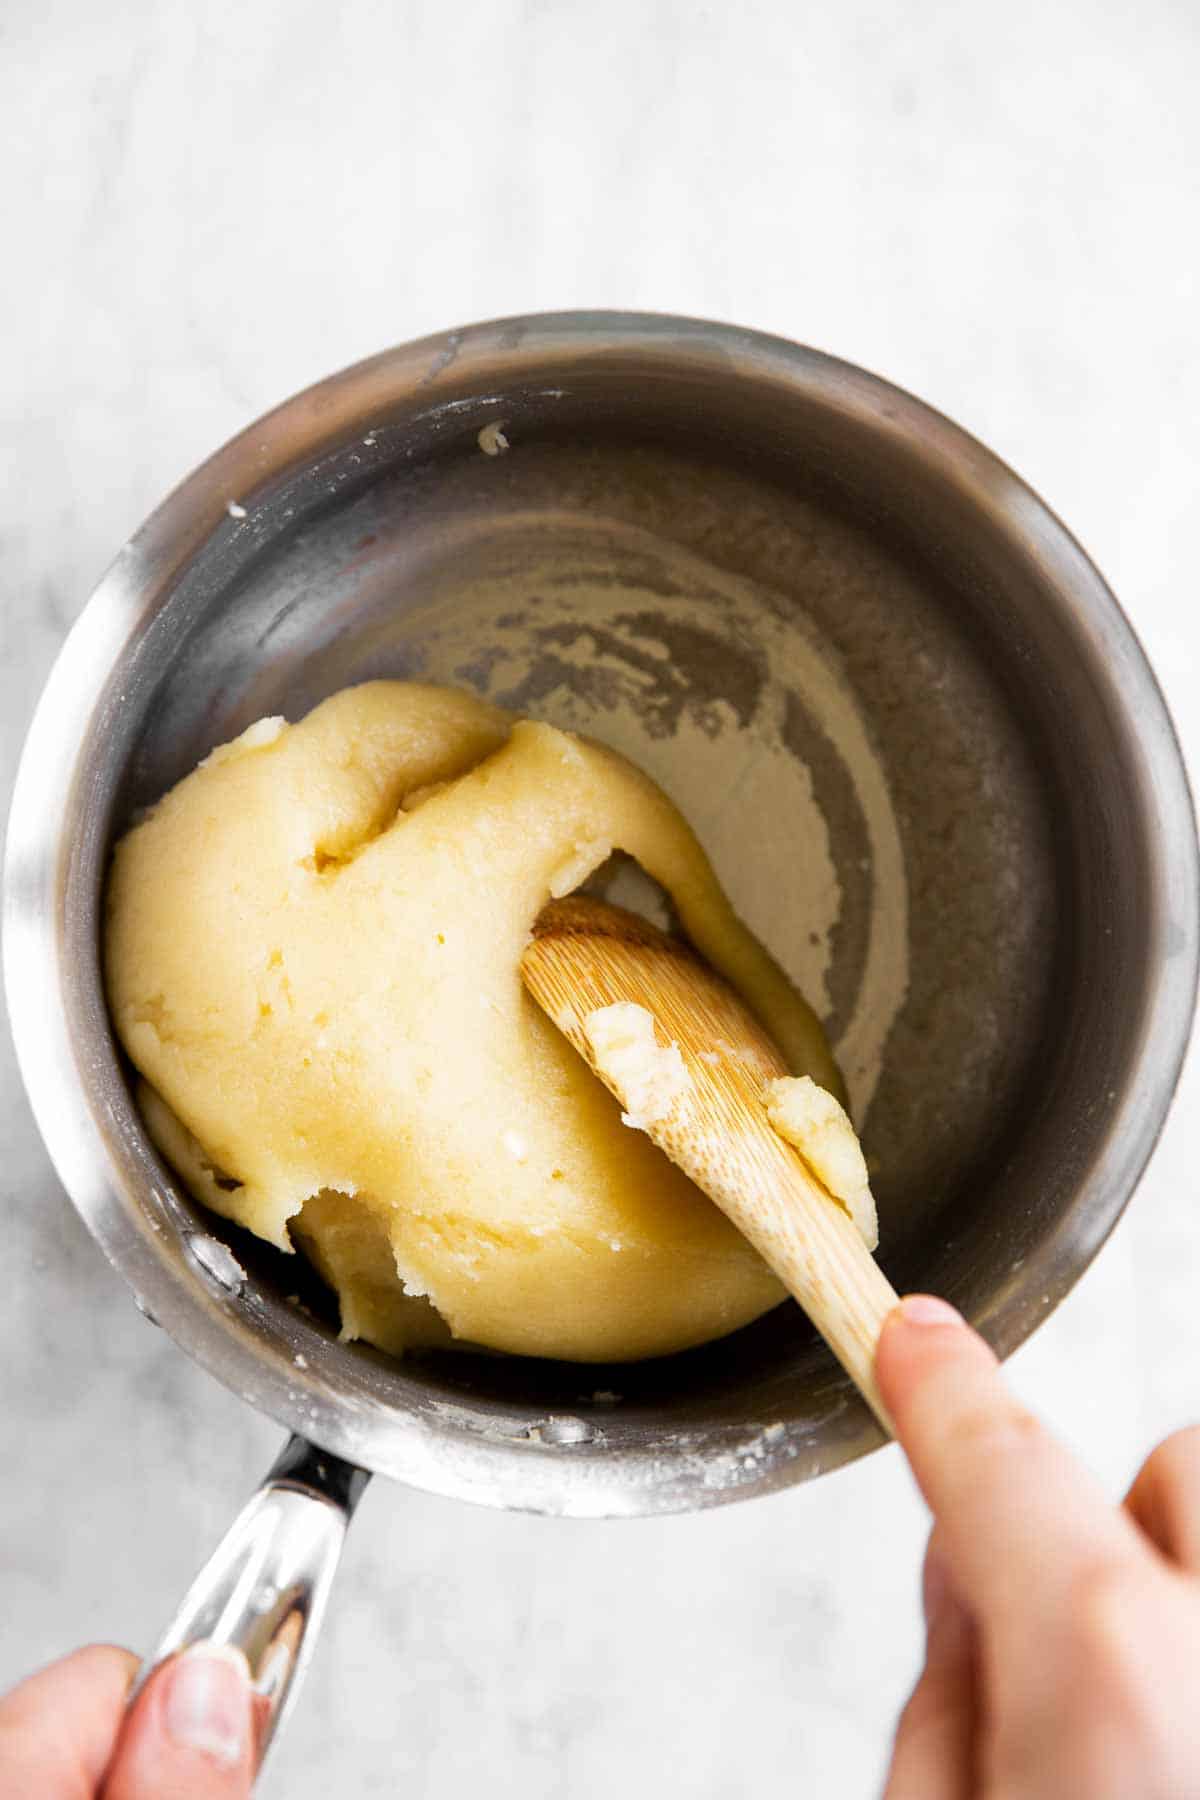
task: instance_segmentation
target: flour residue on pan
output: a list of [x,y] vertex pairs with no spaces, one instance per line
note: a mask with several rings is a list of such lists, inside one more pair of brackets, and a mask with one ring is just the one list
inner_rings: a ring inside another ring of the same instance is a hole
[[752,584],[627,526],[600,550],[594,520],[576,536],[569,532],[460,592],[454,618],[431,620],[423,660],[430,678],[465,680],[499,704],[599,738],[639,762],[671,795],[700,836],[736,909],[776,956],[825,1021],[848,1084],[853,1115],[860,1127],[879,1081],[887,1040],[908,988],[908,899],[901,839],[882,762],[835,655],[796,611]]

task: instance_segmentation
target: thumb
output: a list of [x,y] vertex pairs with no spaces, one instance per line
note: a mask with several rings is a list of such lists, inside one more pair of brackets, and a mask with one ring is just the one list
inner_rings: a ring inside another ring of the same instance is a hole
[[125,1721],[101,1793],[108,1800],[224,1800],[249,1800],[254,1774],[251,1686],[245,1656],[233,1647],[201,1641],[170,1660],[152,1674]]
[[977,1708],[974,1629],[969,1614],[954,1589],[949,1571],[933,1540],[925,1558],[923,1595],[926,1624],[925,1666],[898,1723],[884,1800],[968,1800],[974,1789],[972,1776]]

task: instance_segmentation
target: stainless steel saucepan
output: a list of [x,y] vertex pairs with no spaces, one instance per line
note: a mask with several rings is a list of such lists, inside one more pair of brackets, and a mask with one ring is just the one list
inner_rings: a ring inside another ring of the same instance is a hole
[[1012,472],[949,421],[881,380],[816,352],[732,327],[665,317],[579,313],[487,323],[386,352],[303,393],[238,436],[172,494],[115,560],[64,646],[30,729],[11,815],[5,885],[5,974],[20,1063],[43,1135],[67,1190],[142,1308],[220,1380],[297,1434],[190,1594],[158,1654],[202,1634],[244,1645],[268,1701],[264,1749],[310,1640],[365,1471],[490,1505],[594,1517],[706,1507],[814,1476],[874,1447],[879,1432],[794,1306],[702,1351],[614,1370],[449,1352],[400,1362],[339,1341],[331,1302],[311,1272],[197,1208],[155,1154],[139,1119],[106,1013],[98,951],[106,858],[124,822],[217,744],[268,712],[296,718],[333,689],[377,673],[447,680],[618,744],[659,778],[702,831],[736,904],[820,1003],[868,1127],[890,1277],[951,1296],[1004,1354],[1017,1346],[1082,1272],[1129,1199],[1163,1121],[1189,1033],[1197,969],[1197,850],[1185,772],[1162,698],[1136,640],[1101,577],[1061,524]]

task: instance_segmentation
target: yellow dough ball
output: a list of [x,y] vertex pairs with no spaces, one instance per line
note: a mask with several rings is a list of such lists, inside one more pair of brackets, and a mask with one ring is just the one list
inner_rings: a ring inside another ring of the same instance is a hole
[[183,779],[117,846],[109,888],[106,953],[108,995],[121,1042],[144,1079],[140,1098],[150,1132],[199,1200],[285,1250],[300,1244],[339,1293],[343,1333],[392,1350],[455,1338],[503,1351],[582,1360],[636,1359],[692,1346],[744,1325],[784,1297],[777,1280],[727,1220],[642,1133],[624,1126],[616,1102],[522,989],[518,961],[545,900],[572,890],[619,848],[669,891],[688,939],[742,993],[796,1071],[841,1091],[817,1019],[731,909],[697,840],[669,799],[642,773],[612,751],[544,725],[518,721],[464,692],[380,681],[336,694],[295,725],[265,719]]

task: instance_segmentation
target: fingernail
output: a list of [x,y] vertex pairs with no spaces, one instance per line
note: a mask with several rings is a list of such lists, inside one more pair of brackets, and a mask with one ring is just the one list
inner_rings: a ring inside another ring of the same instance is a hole
[[947,1302],[936,1296],[920,1294],[906,1296],[901,1302],[900,1311],[906,1323],[922,1326],[962,1325],[964,1321],[960,1313]]
[[245,1755],[250,1723],[249,1671],[244,1654],[232,1646],[200,1641],[176,1659],[167,1675],[164,1718],[168,1735],[181,1747],[202,1753],[224,1767],[236,1764]]

